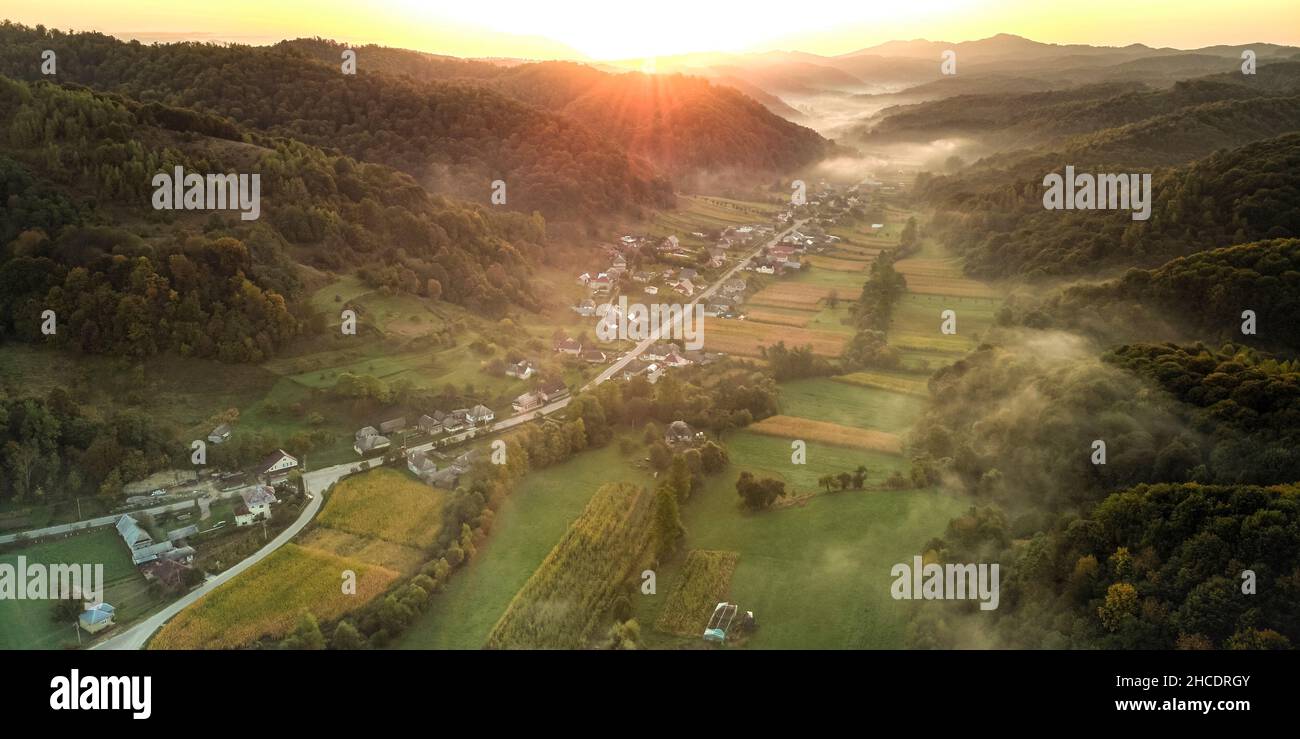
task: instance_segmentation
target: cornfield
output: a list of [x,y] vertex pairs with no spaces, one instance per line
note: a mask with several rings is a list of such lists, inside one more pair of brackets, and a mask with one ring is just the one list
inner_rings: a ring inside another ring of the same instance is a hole
[[361,536],[378,538],[404,545],[427,549],[437,539],[441,526],[441,510],[448,497],[446,492],[432,488],[411,478],[399,471],[381,467],[366,474],[347,478],[335,487],[320,515],[320,525]]
[[747,427],[751,431],[771,436],[820,442],[833,445],[896,454],[901,454],[903,444],[897,435],[881,431],[854,427],[791,416],[778,415],[766,418]]
[[489,635],[486,647],[497,649],[571,649],[587,647],[607,619],[609,609],[621,586],[647,561],[653,541],[653,496],[642,487],[626,483],[608,483],[600,488],[554,548],[513,599]]
[[[245,646],[265,636],[282,637],[294,630],[304,611],[311,611],[320,622],[330,620],[362,605],[385,591],[398,576],[397,572],[288,543],[234,579],[208,594],[167,623],[149,645],[149,649],[227,649]],[[342,572],[349,569],[357,575],[355,595],[342,593]]]
[[671,593],[655,624],[656,629],[665,633],[687,636],[701,636],[717,603],[727,600],[732,576],[739,559],[738,552],[709,550],[693,550],[689,554],[680,574],[678,584]]

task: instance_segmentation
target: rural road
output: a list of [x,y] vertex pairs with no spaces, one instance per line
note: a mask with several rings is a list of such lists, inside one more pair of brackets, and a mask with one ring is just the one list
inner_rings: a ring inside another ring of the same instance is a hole
[[[359,461],[339,464],[303,473],[304,487],[313,497],[292,524],[255,553],[191,591],[144,620],[95,645],[90,649],[123,650],[137,650],[143,648],[151,636],[169,620],[191,604],[262,560],[302,531],[319,511],[324,499],[323,493],[339,480],[363,464]],[[499,421],[490,428],[492,432],[504,430],[534,419],[537,411]],[[566,399],[538,409],[546,415],[564,407],[570,402]],[[429,442],[409,447],[411,451],[432,449],[435,443]],[[470,433],[466,432],[446,439],[454,443],[469,438]],[[118,516],[110,517],[114,522]],[[80,526],[86,521],[73,525]]]
[[[0,535],[0,544],[10,543],[20,538],[33,539],[115,524],[124,515],[137,515],[143,513],[154,515],[161,513],[188,509],[194,507],[194,500],[190,499],[181,502],[123,511],[110,515],[10,534]],[[231,497],[238,494],[240,489],[234,489],[217,493],[212,496],[213,500]]]
[[[296,521],[255,553],[229,569],[219,574],[151,616],[120,633],[95,645],[91,649],[142,650],[150,637],[169,620],[185,608],[262,560],[302,531],[314,517],[323,503],[324,493],[337,481],[360,466],[362,461],[339,464],[303,473],[304,488],[313,496]],[[585,391],[608,380],[660,339],[661,335],[674,326],[659,326],[653,336],[643,341],[582,388]],[[788,233],[800,227],[806,221],[798,221],[760,246],[726,272],[709,287],[700,293],[688,304],[688,308],[709,297],[765,247],[776,243]],[[490,428],[491,433],[502,431],[562,409],[570,403],[570,397],[535,410],[495,422]],[[471,431],[442,439],[443,443],[457,443],[471,437]],[[434,449],[434,441],[408,447],[408,451]],[[69,526],[82,527],[86,522],[79,522]]]

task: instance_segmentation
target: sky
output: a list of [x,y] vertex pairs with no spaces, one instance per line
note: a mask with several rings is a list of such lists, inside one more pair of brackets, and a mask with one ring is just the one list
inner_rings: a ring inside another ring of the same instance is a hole
[[1260,42],[1300,45],[1300,0],[1088,0],[1068,3],[1059,0],[823,0],[802,3],[795,0],[345,0],[182,0],[1,0],[0,17],[32,25],[39,23],[67,30],[93,30],[142,41],[205,40],[261,44],[305,36],[320,36],[358,45],[372,43],[465,57],[565,58],[599,60],[636,59],[706,51],[740,52],[782,49],[834,55],[892,40],[921,38],[957,42],[1008,32],[1048,43],[1082,43],[1119,46],[1134,43],[1181,48]]

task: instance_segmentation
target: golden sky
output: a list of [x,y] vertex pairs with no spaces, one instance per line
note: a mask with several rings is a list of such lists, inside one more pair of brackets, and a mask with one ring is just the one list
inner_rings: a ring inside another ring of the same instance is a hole
[[982,0],[818,0],[810,3],[793,0],[331,0],[180,0],[3,0],[0,18],[73,30],[93,30],[144,41],[186,39],[271,43],[286,37],[321,36],[355,44],[373,43],[459,56],[626,59],[705,51],[799,50],[822,54],[842,54],[889,40],[921,38],[957,42],[1009,32],[1044,42],[1125,45],[1134,42],[1179,48],[1261,42],[1300,45],[1300,0]]

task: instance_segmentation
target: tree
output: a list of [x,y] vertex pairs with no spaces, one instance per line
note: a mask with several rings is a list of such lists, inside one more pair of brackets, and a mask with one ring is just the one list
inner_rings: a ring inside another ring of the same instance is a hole
[[335,629],[332,638],[330,648],[336,650],[359,650],[365,648],[366,642],[349,620],[342,620]]
[[1119,630],[1126,621],[1136,616],[1138,604],[1137,590],[1129,583],[1114,583],[1108,587],[1104,603],[1097,610],[1103,626],[1109,631],[1114,632]]
[[672,463],[673,457],[672,453],[667,446],[661,439],[657,439],[650,447],[649,452],[649,458],[651,466],[657,470],[664,470]]
[[282,642],[282,647],[288,649],[313,650],[321,650],[325,648],[325,640],[315,616],[309,612],[304,612],[293,634]]
[[669,484],[661,483],[656,490],[655,527],[658,555],[662,560],[675,552],[686,531],[681,520],[677,494]]
[[859,465],[852,475],[852,489],[859,490],[863,489],[868,473],[867,468],[863,465]]
[[785,495],[785,482],[771,478],[757,479],[749,471],[744,471],[739,476],[736,483],[737,492],[746,508],[753,510],[760,510],[768,508],[777,498]]

